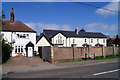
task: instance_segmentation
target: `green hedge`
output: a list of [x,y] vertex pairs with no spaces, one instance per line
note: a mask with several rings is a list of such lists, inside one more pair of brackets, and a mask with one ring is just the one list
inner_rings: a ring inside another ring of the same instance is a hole
[[12,50],[12,48],[9,44],[2,42],[2,63],[4,63],[10,58],[10,54]]

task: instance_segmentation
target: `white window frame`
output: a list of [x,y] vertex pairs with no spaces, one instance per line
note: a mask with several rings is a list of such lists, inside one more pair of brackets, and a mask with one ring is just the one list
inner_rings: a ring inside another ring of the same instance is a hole
[[19,45],[20,46],[15,46],[15,53],[23,53],[24,51],[24,47]]
[[97,39],[97,43],[99,43],[99,39]]
[[93,39],[91,39],[91,43],[93,43]]

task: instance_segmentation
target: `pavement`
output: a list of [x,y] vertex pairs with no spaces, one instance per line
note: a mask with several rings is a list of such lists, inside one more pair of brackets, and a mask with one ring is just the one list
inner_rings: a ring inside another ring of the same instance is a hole
[[[30,64],[26,63],[24,58],[23,58],[20,60],[21,59],[17,59],[19,60],[17,64],[17,62],[15,63],[11,63],[14,62],[15,62],[13,58],[10,62],[9,62],[5,64],[2,65],[2,74],[16,73],[21,72],[37,71],[52,70],[53,69],[68,68],[76,67],[83,66],[83,67],[86,66],[95,65],[104,64],[118,62],[118,59],[113,59],[99,60],[92,60],[86,61],[72,62],[61,63],[53,64],[47,62],[43,62],[41,59],[40,61],[38,57],[39,63],[33,63],[36,61],[31,61],[33,60],[31,59],[30,58],[31,62],[28,63]],[[24,62],[24,63],[19,64],[21,63],[20,62],[22,59]],[[33,59],[34,60],[36,59],[37,61],[37,58],[33,58]],[[16,58],[14,59],[17,60]]]
[[[33,71],[20,72],[10,73],[3,75],[3,78],[118,78],[120,75],[118,73],[120,69],[119,68],[118,63],[118,59],[110,59],[108,60],[101,60],[93,61],[77,62],[64,63],[56,64],[52,64],[50,65],[55,65],[56,69],[50,69],[50,68],[48,69]],[[50,67],[51,66],[47,66],[46,68]],[[43,67],[42,65],[41,67]]]

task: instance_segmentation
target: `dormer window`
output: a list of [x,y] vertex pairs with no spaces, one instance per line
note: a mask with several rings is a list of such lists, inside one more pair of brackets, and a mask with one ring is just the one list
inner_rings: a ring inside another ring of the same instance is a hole
[[87,39],[85,39],[85,44],[87,41]]
[[91,43],[93,43],[93,39],[91,39]]
[[99,43],[99,39],[97,39],[97,43]]
[[73,43],[75,43],[75,39],[73,39]]
[[62,37],[60,36],[58,36],[58,44],[62,44]]

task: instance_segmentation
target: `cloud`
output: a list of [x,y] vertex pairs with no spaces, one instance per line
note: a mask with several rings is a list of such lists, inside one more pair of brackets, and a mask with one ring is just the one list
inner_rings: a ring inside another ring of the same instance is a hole
[[101,15],[105,17],[115,15],[118,13],[116,12],[112,12],[114,11],[118,11],[118,2],[110,2],[110,3],[103,7],[103,8],[108,9],[113,11],[110,11],[102,9],[101,8],[96,10],[96,14],[97,14]]
[[107,35],[113,36],[114,35],[115,35],[118,30],[118,28],[116,24],[109,25],[102,23],[90,23],[92,24],[87,24],[85,27],[86,31],[91,32],[101,32]]
[[43,29],[47,29],[60,30],[71,30],[71,26],[67,24],[61,26],[56,24],[50,24],[40,23],[28,22],[30,23],[25,23],[26,25],[35,30],[39,32],[40,30],[42,32]]
[[102,23],[90,23],[92,24],[88,24],[84,27],[89,31],[113,31],[117,30],[117,25],[116,24],[110,25],[109,25]]
[[61,28],[64,30],[72,30],[71,26],[69,25],[63,25]]

